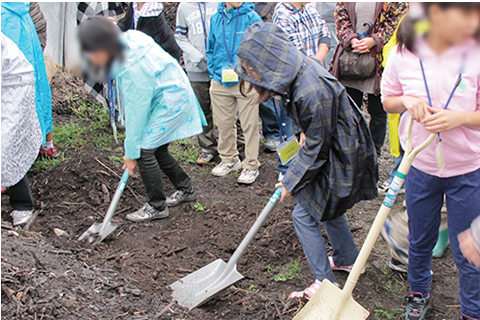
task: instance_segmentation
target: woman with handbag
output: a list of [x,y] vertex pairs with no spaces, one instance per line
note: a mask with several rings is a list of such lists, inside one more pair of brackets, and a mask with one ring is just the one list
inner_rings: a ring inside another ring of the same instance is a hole
[[400,2],[373,2],[369,3],[359,2],[338,2],[335,11],[335,19],[337,34],[339,41],[332,63],[330,72],[346,87],[348,93],[359,108],[362,104],[364,94],[368,94],[368,111],[371,117],[370,124],[370,129],[375,145],[378,157],[380,155],[386,134],[387,115],[384,110],[380,98],[380,79],[383,69],[381,65],[383,47],[390,39],[400,19],[406,12],[408,8],[408,3]]

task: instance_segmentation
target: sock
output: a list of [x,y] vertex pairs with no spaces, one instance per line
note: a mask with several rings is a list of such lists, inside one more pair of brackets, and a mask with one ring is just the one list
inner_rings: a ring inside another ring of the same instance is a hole
[[47,150],[51,148],[53,148],[54,144],[53,146],[53,138],[52,140],[48,142],[48,140],[46,143],[42,144],[42,149]]

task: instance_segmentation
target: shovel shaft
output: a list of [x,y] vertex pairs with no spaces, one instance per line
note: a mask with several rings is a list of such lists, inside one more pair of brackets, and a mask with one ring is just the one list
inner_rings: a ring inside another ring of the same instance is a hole
[[391,210],[391,208],[396,199],[397,195],[405,180],[407,174],[411,167],[413,161],[419,152],[426,148],[435,138],[435,134],[431,134],[428,139],[412,151],[411,132],[411,128],[413,123],[413,119],[411,119],[408,127],[407,144],[407,150],[394,179],[378,213],[366,238],[364,243],[355,262],[352,270],[348,277],[344,288],[345,298],[349,298],[352,294],[361,272],[365,265],[384,224]]
[[282,190],[281,188],[277,188],[273,195],[271,197],[261,213],[242,241],[229,260],[224,272],[226,274],[230,273],[236,266],[238,261],[254,238],[277,203],[280,197]]
[[117,187],[116,191],[110,204],[101,226],[100,233],[101,234],[104,229],[109,223],[114,214],[119,201],[129,178],[129,174],[128,169],[126,169],[123,174],[119,184]]

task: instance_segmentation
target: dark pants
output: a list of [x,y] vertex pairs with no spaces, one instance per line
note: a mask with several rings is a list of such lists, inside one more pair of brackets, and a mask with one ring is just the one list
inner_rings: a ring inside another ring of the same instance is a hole
[[[381,153],[381,152],[385,139],[386,135],[387,121],[387,115],[384,109],[382,104],[380,95],[368,94],[368,102],[367,100],[368,113],[370,114],[371,118],[369,125],[370,130],[376,149],[378,157]],[[346,88],[348,93],[352,98],[355,102],[360,109],[363,101],[363,92],[356,89],[350,88]]]
[[10,204],[14,210],[23,211],[29,211],[34,209],[34,200],[32,196],[28,178],[26,174],[25,177],[21,180],[15,185],[9,188],[10,198]]
[[480,269],[469,263],[462,253],[459,247],[458,234],[469,228],[473,220],[480,215],[480,169],[468,174],[447,178],[442,178],[430,175],[413,167],[409,171],[406,180],[406,200],[409,219],[409,254],[408,277],[411,287],[411,292],[419,292],[425,296],[429,296],[432,277],[430,272],[432,264],[432,251],[438,239],[441,216],[441,211],[445,195],[448,215],[448,225],[452,255],[458,269],[460,286],[460,296],[461,312],[471,317],[480,319]]
[[[196,82],[190,81],[191,85],[193,89],[201,107],[203,111],[207,122],[207,126],[203,126],[203,132],[197,136],[199,144],[202,150],[214,155],[218,155],[217,148],[217,136],[214,129],[214,125],[211,101],[209,90],[210,88],[210,82]],[[244,136],[240,125],[237,120],[237,147],[240,153],[242,153],[245,147]]]
[[147,192],[147,202],[156,209],[161,211],[165,209],[166,205],[165,201],[166,197],[163,186],[162,171],[165,173],[174,186],[176,190],[191,191],[193,187],[190,179],[178,162],[168,151],[168,143],[156,149],[141,149],[141,156],[138,160],[138,167]]

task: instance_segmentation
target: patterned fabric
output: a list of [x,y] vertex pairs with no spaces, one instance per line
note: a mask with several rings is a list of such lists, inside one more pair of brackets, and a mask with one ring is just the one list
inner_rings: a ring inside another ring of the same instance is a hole
[[116,79],[120,90],[124,98],[124,105],[126,125],[125,154],[128,159],[138,159],[142,149],[154,149],[173,141],[182,139],[196,135],[202,132],[202,124],[206,124],[205,118],[186,74],[175,59],[165,51],[150,37],[139,31],[129,30],[124,35],[129,48],[125,66]]
[[35,71],[35,101],[38,119],[42,130],[43,142],[46,142],[46,135],[53,130],[51,89],[48,81],[43,53],[39,39],[33,21],[29,14],[29,2],[2,2],[1,21],[1,30],[6,36],[14,42],[33,66]]
[[35,100],[35,78],[33,66],[27,60],[15,43],[4,35],[0,33],[1,45],[2,72],[1,91],[1,103],[2,107],[1,118],[1,148],[2,152],[1,159],[1,183],[2,187],[8,187],[17,184],[25,175],[37,157],[42,140],[42,135],[38,118],[36,113]]
[[[383,46],[387,44],[396,29],[399,21],[408,10],[408,3],[404,2],[377,2],[376,18],[372,28],[372,37],[376,42],[376,46],[371,49],[372,54],[375,54],[377,58],[377,72],[375,84],[375,93],[380,94],[380,81],[383,68],[381,64],[383,60],[382,52]],[[338,2],[335,12],[335,18],[337,34],[339,41],[332,63],[330,71],[336,78],[339,78],[339,65],[338,61],[343,50],[351,48],[351,39],[358,37],[355,31],[356,21],[355,2]]]
[[132,2],[132,4],[134,12],[134,25],[133,29],[136,29],[137,24],[140,17],[155,17],[161,14],[163,10],[164,6],[161,2],[145,2],[140,10],[138,10],[138,2]]
[[238,57],[252,67],[246,71],[237,61],[236,70],[242,79],[282,95],[284,104],[293,122],[307,137],[305,144],[290,164],[283,181],[284,185],[293,195],[304,209],[321,217],[322,221],[333,219],[343,214],[358,201],[375,198],[377,194],[377,159],[374,145],[365,120],[360,110],[350,105],[345,88],[315,60],[304,55],[291,43],[281,29],[270,23],[252,25],[245,33],[237,53]]
[[280,27],[287,35],[290,41],[300,50],[306,55],[311,56],[315,54],[318,50],[318,47],[322,42],[330,46],[331,36],[325,21],[314,7],[310,4],[303,5],[303,8],[299,10],[295,10],[292,4],[286,3],[277,4],[273,18],[273,23]]
[[[90,17],[101,15],[107,17],[111,16],[118,20],[124,15],[125,11],[124,6],[122,2],[79,2],[77,6],[77,25]],[[99,102],[103,105],[104,109],[107,111],[109,110],[108,105],[107,98],[107,88],[106,84],[100,83],[88,82],[84,82],[84,89],[90,94]]]

